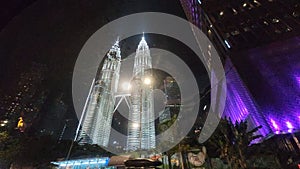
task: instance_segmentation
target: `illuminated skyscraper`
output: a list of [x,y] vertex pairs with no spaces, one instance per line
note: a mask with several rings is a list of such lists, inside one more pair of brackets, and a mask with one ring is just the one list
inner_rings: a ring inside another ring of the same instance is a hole
[[97,144],[101,146],[107,146],[109,141],[110,134],[110,130],[111,126],[115,100],[114,94],[116,93],[119,79],[120,70],[121,62],[121,58],[119,45],[119,41],[117,41],[112,47],[107,54],[100,72],[97,72],[97,76],[89,94],[88,99],[87,105],[83,116],[82,127],[78,139],[82,143]]
[[131,105],[129,115],[128,130],[127,149],[128,151],[143,150],[147,150],[155,148],[155,131],[154,116],[153,97],[152,90],[153,90],[151,77],[152,77],[151,71],[152,65],[152,61],[149,48],[143,36],[139,44],[137,49],[134,63],[132,84],[132,88],[131,97]]

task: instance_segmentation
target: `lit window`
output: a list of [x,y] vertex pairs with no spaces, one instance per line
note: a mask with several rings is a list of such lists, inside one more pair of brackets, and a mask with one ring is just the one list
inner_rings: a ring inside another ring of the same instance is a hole
[[294,11],[292,14],[294,17],[298,17],[299,16],[299,12]]
[[228,41],[226,40],[224,40],[225,45],[226,43],[227,48],[231,48],[231,47]]
[[272,119],[271,118],[271,122],[273,126],[277,131],[279,128],[275,121]]
[[[208,48],[210,51],[212,46],[210,44],[209,43]],[[300,116],[299,117],[300,119]]]
[[287,120],[286,124],[289,129],[293,129],[294,128],[292,124],[288,121]]
[[250,28],[249,27],[245,27],[242,29],[246,32],[250,31]]
[[286,32],[288,32],[292,31],[292,28],[291,27],[287,27],[286,30]]
[[282,32],[280,30],[276,29],[275,28],[275,33],[280,34]]
[[261,4],[256,0],[252,1],[257,5],[255,6],[261,6]]
[[240,34],[238,30],[236,30],[230,33],[234,36]]
[[235,16],[237,13],[238,13],[236,9],[232,8],[232,10]]
[[279,21],[279,19],[275,18],[273,18],[272,21],[274,23],[278,23]]

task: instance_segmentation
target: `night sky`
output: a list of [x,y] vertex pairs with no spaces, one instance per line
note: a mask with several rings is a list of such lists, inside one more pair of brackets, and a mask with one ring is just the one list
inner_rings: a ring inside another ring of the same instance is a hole
[[[20,73],[29,69],[32,62],[44,63],[48,68],[45,85],[51,92],[55,92],[59,91],[64,93],[64,101],[71,106],[69,107],[70,117],[75,117],[74,111],[72,107],[72,74],[76,59],[82,47],[91,35],[105,24],[113,20],[126,15],[139,12],[162,12],[176,15],[185,19],[184,13],[179,1],[169,0],[126,0],[56,0],[14,0],[0,5],[0,71],[1,80],[0,83],[0,94],[8,94],[13,92],[19,78]],[[206,88],[209,84],[204,67],[198,62],[194,62],[193,57],[194,54],[189,51],[189,49],[179,42],[171,38],[154,35],[147,35],[149,38],[148,43],[150,47],[162,48],[173,52],[183,58],[184,61],[190,65],[202,89]],[[134,37],[121,42],[122,57],[134,52],[140,37]]]
[[154,1],[91,1],[87,0],[83,1],[63,1],[43,0],[34,2],[28,1],[13,1],[1,7],[6,10],[1,10],[1,23],[2,29],[0,35],[1,79],[2,79],[0,84],[5,90],[8,84],[14,83],[16,76],[28,67],[32,61],[46,64],[50,69],[49,77],[56,81],[55,85],[65,80],[63,78],[69,78],[79,52],[86,40],[97,30],[102,26],[110,21],[126,15],[138,12],[151,11],[159,11],[178,15],[183,17],[184,15],[179,3],[175,6],[173,1],[166,1],[154,3]]

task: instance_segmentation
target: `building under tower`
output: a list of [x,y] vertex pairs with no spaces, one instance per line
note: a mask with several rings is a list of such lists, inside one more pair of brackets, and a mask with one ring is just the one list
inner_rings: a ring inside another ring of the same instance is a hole
[[112,121],[113,114],[115,101],[115,97],[114,95],[117,91],[118,84],[120,71],[121,61],[121,54],[119,45],[119,41],[117,41],[112,47],[107,54],[105,59],[101,70],[99,69],[96,77],[92,85],[91,90],[89,94],[86,107],[84,111],[82,119],[81,130],[77,139],[80,143],[97,144],[101,146],[108,146],[110,134],[110,130]]
[[155,127],[154,116],[153,95],[152,91],[153,89],[151,68],[152,70],[152,61],[149,48],[143,36],[139,44],[136,52],[133,71],[133,76],[131,84],[133,90],[131,92],[131,105],[129,111],[128,131],[127,146],[127,151],[146,150],[152,149],[156,147],[155,138]]

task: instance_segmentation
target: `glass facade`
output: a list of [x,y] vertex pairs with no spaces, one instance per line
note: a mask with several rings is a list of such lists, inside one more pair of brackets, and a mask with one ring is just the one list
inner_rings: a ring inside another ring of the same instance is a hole
[[134,90],[131,91],[131,106],[129,112],[128,128],[127,149],[128,151],[143,150],[147,150],[155,148],[155,128],[153,100],[153,82],[151,68],[152,70],[152,62],[149,48],[146,42],[144,36],[137,47],[135,58],[133,72],[133,77],[131,85]]
[[86,143],[91,144],[97,144],[101,146],[108,146],[113,113],[114,109],[115,99],[114,94],[116,93],[118,84],[120,71],[121,61],[121,57],[120,53],[119,42],[117,41],[108,52],[103,64],[102,69],[97,74],[96,80],[92,86],[92,89],[88,97],[88,100],[86,108],[84,111],[82,125],[81,123],[82,128],[77,139],[82,144]]

